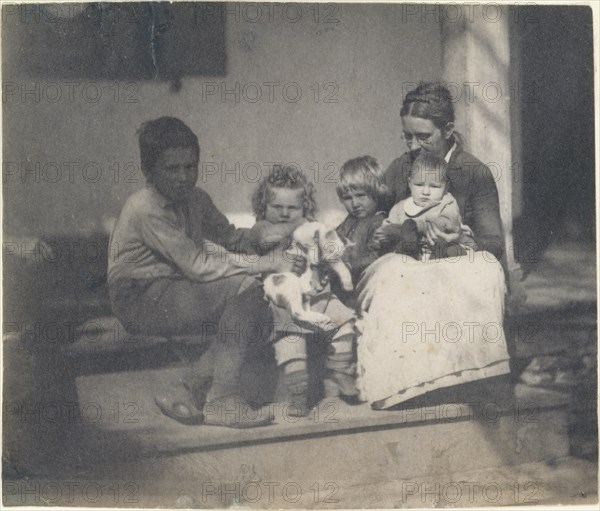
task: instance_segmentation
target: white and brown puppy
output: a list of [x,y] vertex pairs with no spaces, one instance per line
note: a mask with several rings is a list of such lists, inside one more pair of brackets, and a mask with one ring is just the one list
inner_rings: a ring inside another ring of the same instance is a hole
[[265,296],[274,304],[289,311],[294,321],[316,325],[326,330],[336,327],[327,315],[310,310],[310,297],[321,291],[323,287],[319,273],[319,267],[326,264],[338,275],[343,288],[349,292],[353,289],[351,274],[346,264],[341,260],[346,246],[334,229],[330,228],[319,222],[309,222],[299,226],[293,233],[293,244],[289,251],[298,250],[307,260],[307,266],[305,271],[300,277],[291,272],[272,274],[265,278],[264,283]]

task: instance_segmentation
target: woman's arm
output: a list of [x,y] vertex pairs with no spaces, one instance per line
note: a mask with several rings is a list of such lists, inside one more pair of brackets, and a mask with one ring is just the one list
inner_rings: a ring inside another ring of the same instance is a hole
[[443,205],[441,210],[438,216],[432,220],[432,223],[445,233],[458,233],[461,229],[461,217],[458,205],[454,199],[452,198],[447,204]]
[[424,234],[429,245],[432,247],[436,245],[445,246],[450,244],[459,243],[461,238],[461,216],[457,202],[447,194],[444,199],[447,203],[443,205],[441,210],[436,217],[426,221]]
[[488,167],[482,164],[478,164],[475,168],[473,176],[471,197],[469,197],[471,213],[471,222],[469,225],[472,229],[474,233],[476,242],[480,250],[485,250],[493,254],[498,260],[502,259],[504,252],[504,244],[502,224],[500,214],[498,192],[494,178]]

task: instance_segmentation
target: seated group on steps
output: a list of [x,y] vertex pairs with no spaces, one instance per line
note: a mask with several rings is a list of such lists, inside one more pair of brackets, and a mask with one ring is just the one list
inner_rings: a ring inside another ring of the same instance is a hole
[[373,409],[383,409],[439,388],[506,374],[509,370],[503,326],[505,288],[502,233],[496,185],[488,168],[464,150],[461,136],[454,130],[454,112],[449,92],[439,84],[423,83],[405,97],[401,112],[403,132],[409,151],[391,163],[385,173],[375,157],[357,157],[342,165],[336,191],[348,215],[335,230],[316,222],[316,189],[296,167],[276,165],[258,184],[250,200],[257,223],[250,229],[235,228],[202,189],[196,187],[201,150],[197,136],[179,118],[163,117],[144,123],[139,132],[140,158],[147,186],[128,197],[111,235],[108,281],[112,309],[122,324],[133,325],[138,333],[195,337],[204,351],[199,364],[190,362],[189,378],[180,388],[155,395],[155,403],[166,416],[185,424],[243,428],[270,425],[272,415],[213,413],[249,405],[243,396],[241,376],[253,355],[273,356],[279,372],[275,401],[292,404],[287,413],[304,417],[316,403],[309,396],[312,367],[321,366],[320,399],[370,404]]

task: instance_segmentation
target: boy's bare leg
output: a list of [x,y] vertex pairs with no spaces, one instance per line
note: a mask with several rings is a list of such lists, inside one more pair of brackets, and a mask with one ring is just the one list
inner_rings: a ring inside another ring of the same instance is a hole
[[[207,392],[212,384],[214,371],[215,353],[215,343],[209,340],[209,344],[202,352],[199,357],[190,364],[186,369],[180,380],[182,385],[187,389],[191,396],[195,407],[200,411],[206,399]],[[182,349],[178,350],[179,355],[182,360],[189,360],[193,357],[188,353],[196,347],[192,346],[186,346]],[[199,356],[196,352],[195,357]]]
[[252,349],[261,349],[270,340],[273,321],[268,304],[264,299],[262,286],[254,285],[229,300],[221,317],[218,336],[215,342],[215,358],[213,383],[208,393],[203,409],[205,424],[241,428],[247,428],[268,425],[273,421],[273,415],[263,414],[261,410],[253,410],[240,395],[240,376],[246,356]]
[[[255,342],[257,348],[267,343],[270,337],[272,321],[268,305],[264,300],[262,287],[255,283],[239,294],[245,276],[238,276],[207,283],[199,283],[186,280],[158,280],[149,292],[138,293],[138,299],[132,301],[137,306],[124,308],[131,315],[124,320],[143,326],[148,333],[197,337],[200,342],[210,343],[211,347],[198,363],[204,375],[195,375],[201,379],[214,374],[214,382],[210,389],[203,388],[193,396],[179,383],[179,388],[167,388],[155,397],[155,402],[166,415],[180,422],[188,424],[207,423],[235,427],[253,427],[270,423],[271,419],[267,417],[257,417],[239,395],[238,379],[245,356]],[[202,404],[204,394],[208,391],[207,399],[212,400],[212,408],[195,409]],[[258,330],[263,338],[248,338]],[[186,386],[194,393],[194,384],[191,380]],[[188,357],[185,349],[181,353],[184,360]],[[238,410],[237,414],[227,414],[231,409]],[[214,354],[214,364],[210,363]],[[220,406],[219,412],[214,410]]]
[[198,345],[180,345],[176,343],[173,346],[181,361],[189,364],[194,350],[196,358],[202,350],[201,358],[187,369],[184,377],[167,385],[155,396],[155,402],[164,414],[180,422],[187,424],[197,424],[202,421],[201,404],[208,388],[213,371],[214,336],[218,330],[218,319],[224,311],[230,297],[237,295],[245,276],[236,276],[218,281],[205,283],[191,281],[186,279],[156,279],[152,281],[127,281],[118,288],[112,290],[111,296],[115,313],[124,324],[134,326],[136,332],[160,335],[188,337]]

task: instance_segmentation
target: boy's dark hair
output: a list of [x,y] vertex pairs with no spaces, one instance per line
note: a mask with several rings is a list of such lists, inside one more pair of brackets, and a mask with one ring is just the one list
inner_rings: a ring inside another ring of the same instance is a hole
[[177,118],[165,116],[145,122],[141,125],[137,133],[140,151],[141,169],[144,175],[147,179],[151,180],[155,165],[160,156],[168,149],[177,148],[190,148],[194,150],[197,159],[199,159],[200,149],[198,139],[194,133],[184,122]]
[[261,180],[257,188],[252,195],[252,205],[255,216],[258,221],[265,219],[266,208],[272,196],[271,188],[299,189],[303,190],[302,200],[303,204],[303,216],[312,222],[315,218],[316,208],[316,192],[313,183],[308,182],[305,176],[299,168],[290,165],[286,166],[275,164],[271,172]]
[[432,153],[421,151],[420,152],[413,162],[410,171],[409,177],[411,177],[418,171],[423,170],[426,172],[434,172],[438,173],[442,182],[448,182],[448,164],[444,159]]

